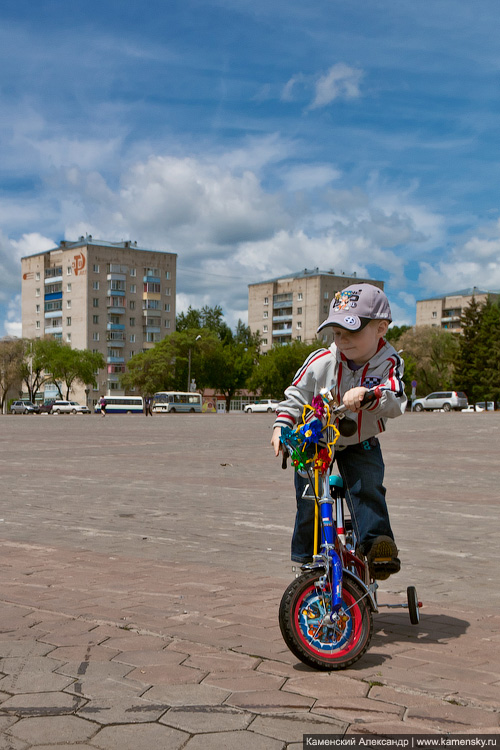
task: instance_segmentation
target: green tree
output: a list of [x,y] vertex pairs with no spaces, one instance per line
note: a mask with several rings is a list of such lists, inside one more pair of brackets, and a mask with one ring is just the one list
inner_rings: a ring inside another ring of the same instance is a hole
[[458,336],[448,331],[432,326],[420,326],[409,329],[398,338],[398,346],[402,351],[402,356],[405,362],[405,381],[408,385],[414,378],[417,382],[418,394],[425,395],[431,391],[448,389],[453,386],[454,364],[459,348]]
[[399,340],[403,334],[412,328],[408,325],[396,326],[392,325],[388,330],[385,339],[390,343],[397,349]]
[[461,332],[459,350],[455,363],[455,378],[457,388],[465,391],[471,402],[475,402],[479,400],[491,400],[498,401],[500,397],[500,308],[498,303],[493,303],[489,297],[485,303],[479,303],[473,298],[470,304],[464,311],[461,318],[462,334]]
[[284,391],[292,382],[294,376],[309,354],[322,347],[318,341],[308,344],[294,340],[290,344],[276,345],[267,353],[261,357],[248,383],[249,389],[259,393],[262,397],[283,398]]
[[4,411],[5,404],[9,391],[15,389],[20,389],[22,385],[22,367],[24,355],[24,343],[22,339],[5,339],[0,340],[0,414]]

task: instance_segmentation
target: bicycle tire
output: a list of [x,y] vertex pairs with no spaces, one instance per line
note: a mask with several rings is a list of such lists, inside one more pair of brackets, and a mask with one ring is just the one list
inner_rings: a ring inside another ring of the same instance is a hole
[[415,625],[419,624],[420,619],[418,598],[415,586],[407,586],[407,600],[410,620],[411,624]]
[[343,582],[343,612],[348,619],[337,630],[331,627],[323,626],[319,632],[314,630],[318,622],[318,615],[325,611],[325,594],[318,592],[315,585],[321,574],[317,572],[305,572],[293,581],[284,592],[279,609],[279,624],[284,641],[292,653],[304,663],[315,669],[329,671],[344,669],[350,666],[362,656],[368,647],[373,633],[373,619],[370,605],[362,589],[354,580],[345,576]]

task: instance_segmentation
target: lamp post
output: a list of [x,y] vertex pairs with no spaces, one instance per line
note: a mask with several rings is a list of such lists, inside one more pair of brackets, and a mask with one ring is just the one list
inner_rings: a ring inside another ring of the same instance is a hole
[[[191,390],[191,346],[188,351],[188,372],[187,391],[190,392]],[[195,339],[195,341],[197,341],[201,339],[201,335],[198,335]]]

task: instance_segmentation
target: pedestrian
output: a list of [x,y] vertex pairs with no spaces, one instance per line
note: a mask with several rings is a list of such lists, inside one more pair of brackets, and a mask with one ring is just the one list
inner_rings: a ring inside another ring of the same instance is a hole
[[148,396],[145,396],[144,401],[144,412],[146,416],[151,415],[152,417],[152,398]]
[[105,417],[106,415],[106,400],[104,396],[101,396],[100,399],[99,403],[100,405],[100,412],[102,417]]
[[[404,413],[407,401],[402,380],[404,364],[398,353],[384,338],[392,318],[389,302],[383,291],[367,282],[350,286],[336,294],[331,304],[329,316],[318,328],[318,332],[333,326],[333,344],[327,349],[317,350],[310,355],[296,374],[290,387],[285,390],[285,400],[278,404],[271,443],[277,456],[280,450],[280,435],[283,427],[293,428],[301,418],[304,404],[308,404],[325,388],[329,389],[337,400],[346,406],[357,427],[355,434],[349,437],[340,436],[335,446],[335,460],[344,482],[347,503],[353,520],[359,552],[366,556],[372,577],[382,581],[401,569],[385,497],[384,464],[377,434],[384,431],[387,418],[394,418]],[[303,564],[311,561],[313,553],[315,502],[301,497],[308,480],[296,474],[295,479],[297,506],[295,525],[292,537],[292,560]],[[361,408],[361,402],[367,390],[379,385],[376,400]]]

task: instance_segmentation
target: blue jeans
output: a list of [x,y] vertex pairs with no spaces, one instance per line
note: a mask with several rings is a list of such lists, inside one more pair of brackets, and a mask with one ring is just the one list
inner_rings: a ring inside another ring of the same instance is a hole
[[[378,439],[374,437],[362,443],[349,446],[335,454],[335,458],[338,470],[343,479],[347,504],[353,520],[353,525],[358,544],[366,555],[375,538],[382,535],[394,538],[390,523],[385,497],[386,491],[383,485],[384,475],[384,464]],[[314,534],[315,500],[308,498],[302,498],[302,494],[309,480],[295,473],[295,484],[297,507],[295,523],[291,546],[291,558],[293,562],[303,563],[311,560],[313,554]]]

